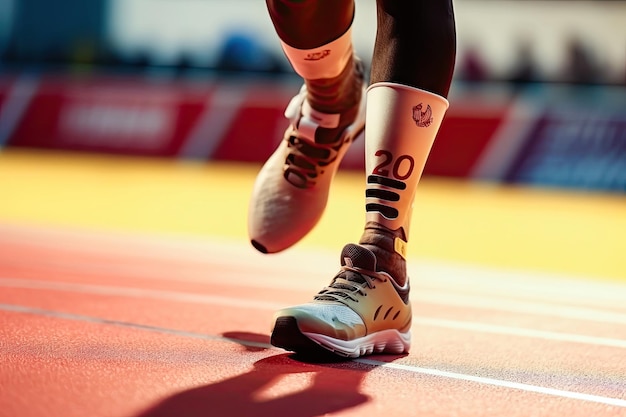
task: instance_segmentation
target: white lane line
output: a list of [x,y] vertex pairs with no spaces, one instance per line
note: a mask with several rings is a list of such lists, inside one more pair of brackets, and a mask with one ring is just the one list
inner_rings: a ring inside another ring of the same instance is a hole
[[590,336],[568,333],[514,327],[485,323],[442,319],[414,316],[412,321],[418,325],[476,332],[523,337],[556,341],[569,342],[626,349],[626,340],[602,337]]
[[[207,272],[222,265],[228,270],[229,284],[250,287],[260,287],[258,275],[252,276],[241,267],[242,258],[262,272],[282,278],[271,282],[263,283],[263,288],[307,289],[321,287],[328,284],[328,271],[336,272],[336,258],[327,251],[296,250],[286,254],[278,254],[270,258],[254,252],[237,242],[224,242],[217,244],[210,240],[169,240],[129,238],[130,242],[141,242],[140,246],[124,252],[123,256],[116,252],[125,261],[119,264],[111,264],[110,259],[100,259],[86,262],[38,261],[34,266],[66,271],[116,275],[121,274],[130,279],[155,279],[174,282],[204,281],[209,282],[216,279]],[[414,296],[418,296],[422,291],[440,297],[443,293],[448,300],[457,293],[460,298],[455,299],[462,305],[472,297],[489,297],[493,300],[499,299],[501,306],[509,304],[503,298],[511,298],[515,302],[510,308],[518,306],[517,301],[543,303],[538,309],[552,308],[556,304],[573,304],[578,308],[585,306],[602,310],[612,309],[622,313],[622,318],[626,318],[626,284],[596,281],[538,272],[521,271],[437,262],[418,259],[409,266],[409,275],[413,277]],[[302,280],[287,279],[290,275],[301,274],[301,264],[316,258],[316,268],[308,272],[309,278]],[[71,250],[104,256],[111,251],[96,251],[85,237],[85,243]],[[45,247],[34,232],[31,240],[25,238],[24,243],[36,247]],[[106,243],[118,249],[130,245],[122,239],[111,239]],[[150,267],[152,259],[174,263],[156,270]],[[19,267],[26,261],[5,259],[0,254],[0,262]],[[69,239],[56,239],[49,248],[58,251],[57,245]],[[3,240],[3,229],[8,229],[0,223],[0,244]],[[25,266],[33,266],[31,259]],[[595,314],[587,318],[595,321]],[[579,319],[586,320],[586,313]]]
[[603,404],[620,407],[626,407],[626,399],[613,398],[551,388],[510,381],[496,379],[439,370],[395,363],[381,362],[373,360],[360,358],[354,361],[373,366],[382,366],[393,369],[415,373],[471,382],[500,387],[553,396],[585,401]]
[[249,272],[253,269],[248,265],[241,265],[240,260],[227,264],[223,262],[208,261],[193,263],[182,261],[172,264],[155,267],[150,261],[146,261],[140,258],[120,261],[113,263],[110,258],[99,261],[81,261],[80,257],[70,263],[59,259],[37,260],[36,264],[31,260],[19,260],[11,259],[0,254],[0,265],[23,270],[43,269],[46,274],[60,275],[69,273],[86,275],[91,276],[96,275],[105,281],[109,277],[116,278],[122,276],[128,280],[138,280],[163,281],[175,283],[200,282],[206,284],[216,283],[223,284],[223,278],[212,276],[211,271],[217,268],[224,269],[228,277],[228,285],[250,288],[251,287],[302,290],[312,289],[319,277],[321,286],[328,285],[327,275],[311,273],[306,280],[288,280],[273,282],[259,283],[259,274],[288,276],[298,273],[295,269],[291,271],[277,264],[273,266],[261,265],[254,261],[249,265],[254,265],[254,275]]
[[[556,304],[584,304],[605,309],[610,308],[622,309],[626,314],[626,286],[608,286],[604,283],[598,283],[599,289],[587,282],[583,283],[573,280],[556,283],[533,281],[528,276],[523,283],[514,276],[498,274],[497,278],[486,280],[494,271],[484,271],[482,275],[471,267],[465,274],[468,282],[461,283],[451,279],[449,275],[464,275],[461,271],[450,270],[444,267],[434,268],[430,267],[428,274],[420,272],[420,276],[425,275],[439,282],[435,288],[430,281],[414,280],[413,285],[415,295],[425,294],[434,299],[443,297],[449,299],[458,293],[457,301],[478,297],[494,299],[511,298],[515,301],[546,302],[552,306]],[[251,276],[250,272],[235,260],[226,262],[224,258],[204,260],[195,259],[191,262],[182,260],[156,269],[150,261],[142,258],[128,259],[118,263],[111,263],[110,259],[94,260],[83,262],[79,259],[70,263],[61,259],[38,260],[36,264],[29,260],[20,260],[4,257],[0,253],[0,264],[26,269],[34,267],[65,273],[79,273],[117,276],[121,275],[129,279],[139,279],[175,282],[202,282],[209,283],[217,280],[206,272],[223,265],[228,272],[229,286],[306,290],[314,288],[314,284],[319,283],[322,287],[328,283],[328,275],[315,271],[310,272],[307,280],[276,280],[272,282],[259,283],[258,274]],[[257,258],[250,258],[253,265],[264,274],[283,277],[297,273],[297,269],[290,267],[291,263],[275,262],[268,264],[259,263]],[[334,266],[334,260],[328,264],[330,271]]]
[[[542,316],[622,325],[626,325],[626,314],[600,310],[591,308],[564,306],[551,303],[547,303],[506,299],[497,299],[475,295],[449,294],[443,291],[421,290],[411,294],[411,301],[423,304],[430,304],[488,310],[535,316]],[[283,307],[277,304],[253,300],[244,300],[226,297],[218,297],[171,291],[97,285],[7,278],[0,278],[0,287],[27,288],[109,295],[127,296],[190,302],[211,303],[223,305],[245,305],[250,308],[266,308],[279,309]]]
[[53,291],[100,295],[105,296],[116,296],[146,299],[182,302],[211,305],[228,306],[242,308],[249,308],[275,310],[282,308],[283,306],[276,303],[265,302],[256,300],[248,300],[237,298],[200,294],[123,287],[106,286],[42,281],[11,279],[0,279],[0,287],[30,289],[43,289]]
[[[28,289],[39,289],[105,296],[117,296],[137,298],[223,306],[232,308],[255,309],[275,311],[284,307],[284,304],[212,295],[131,288],[55,282],[12,279],[0,279],[0,287]],[[496,325],[485,323],[429,318],[415,315],[413,319],[417,324],[429,326],[455,329],[460,330],[540,339],[552,341],[559,341],[617,348],[626,348],[626,340],[566,333]]]
[[[600,396],[533,385],[472,375],[439,370],[370,359],[361,358],[353,361],[363,364],[376,367],[380,367],[445,378],[464,381],[546,395],[608,405],[626,408],[626,400],[617,398]],[[121,327],[204,340],[221,341],[275,350],[277,349],[268,344],[218,336],[177,330],[173,329],[105,319],[96,317],[73,314],[41,309],[0,303],[0,310],[17,313],[38,315],[61,319],[111,325]]]
[[[317,268],[309,273],[314,280],[320,279],[326,285],[329,279],[328,274],[337,271],[336,254],[327,250],[299,249],[269,257],[258,253],[238,240],[171,237],[107,233],[100,234],[10,227],[0,223],[0,243],[20,242],[28,246],[55,251],[65,251],[78,252],[74,258],[81,259],[80,253],[103,256],[123,256],[124,265],[113,265],[105,259],[86,262],[80,265],[76,262],[37,262],[39,266],[51,266],[76,272],[96,270],[103,273],[133,275],[128,278],[156,278],[176,282],[194,280],[201,276],[208,281],[212,278],[205,273],[209,268],[224,266],[232,272],[233,281],[241,280],[243,285],[258,285],[257,277],[250,278],[248,273],[238,273],[230,270],[244,259],[267,272],[284,277],[294,273],[301,274],[301,264],[315,258]],[[591,277],[573,277],[561,274],[500,268],[414,258],[409,267],[409,276],[414,277],[413,286],[421,289],[486,296],[521,298],[538,301],[584,304],[606,309],[610,307],[626,312],[626,285]],[[184,273],[178,276],[148,268],[151,259],[177,263],[193,263],[192,267],[184,269]],[[311,280],[286,280],[275,281],[274,286],[306,289],[311,287]]]
[[606,311],[594,308],[565,306],[553,303],[496,298],[476,295],[453,294],[442,291],[421,290],[411,295],[411,299],[421,303],[427,303],[450,306],[468,307],[477,309],[490,310],[528,315],[535,315],[598,322],[626,325],[626,314],[622,313]]
[[598,278],[586,277],[576,277],[559,274],[536,271],[526,271],[455,263],[449,262],[443,263],[424,260],[417,260],[409,271],[417,279],[413,282],[422,288],[428,287],[437,290],[453,289],[459,293],[501,296],[511,296],[517,298],[527,298],[537,301],[541,300],[569,302],[592,304],[626,310],[624,299],[626,299],[626,286],[624,282],[608,282]]
[[136,323],[113,320],[103,318],[35,308],[18,305],[0,303],[0,310],[9,312],[27,314],[43,316],[67,320],[78,321],[101,324],[106,324],[115,326],[166,334],[204,340],[215,341],[226,341],[252,347],[257,347],[269,349],[275,349],[272,345],[265,343],[243,340],[221,336],[205,334],[142,324]]
[[[512,285],[508,294],[503,287],[501,292],[489,291],[485,285],[482,294],[477,288],[472,292],[463,290],[458,283],[449,282],[449,290],[425,288],[419,282],[414,284],[411,299],[420,303],[455,306],[485,310],[495,310],[517,314],[534,315],[626,325],[626,311],[606,311],[619,305],[623,308],[626,297],[626,286],[609,287],[604,294],[612,294],[613,299],[596,299],[594,307],[563,305],[563,303],[574,303],[577,298],[582,305],[590,301],[580,296],[585,288],[579,288],[579,296],[568,298],[562,293],[560,297],[553,293],[553,299],[548,292],[544,293],[540,283],[535,283],[534,288],[542,290],[541,297],[533,296],[531,292],[524,293],[519,287],[519,283]],[[149,263],[130,263],[119,265],[102,262],[69,263],[51,260],[40,263],[47,268],[52,267],[62,271],[88,274],[94,272],[116,276],[122,275],[130,280],[135,279],[155,280],[173,282],[202,282],[209,284],[215,280],[210,274],[203,274],[199,272],[201,265],[182,265],[173,276],[173,268],[154,269]],[[305,290],[309,288],[321,288],[329,282],[324,274],[311,273],[310,280],[284,280],[277,282],[260,284],[256,273],[252,278],[249,273],[230,263],[228,267],[229,286],[245,287],[248,291],[254,288],[279,288],[285,290]],[[264,273],[283,276],[290,272],[285,270],[257,265]],[[13,262],[9,260],[9,264],[26,268],[31,265],[27,262]],[[574,281],[567,285],[563,281],[561,287],[566,288],[579,286],[580,282]],[[444,274],[445,270],[439,270],[438,276],[431,272],[431,277],[437,276],[442,280],[446,279]],[[207,271],[217,266],[208,262],[204,266]],[[478,284],[480,280],[475,275],[468,279]],[[526,301],[517,297],[527,297]]]

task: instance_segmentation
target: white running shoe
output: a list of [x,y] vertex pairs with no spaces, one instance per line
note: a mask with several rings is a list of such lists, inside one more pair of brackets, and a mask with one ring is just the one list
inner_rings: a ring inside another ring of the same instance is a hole
[[400,288],[388,273],[376,271],[376,256],[369,250],[359,245],[349,244],[344,247],[341,256],[341,269],[330,285],[317,294],[312,302],[280,310],[275,315],[271,338],[272,345],[310,357],[323,357],[330,352],[341,357],[353,358],[374,353],[402,354],[409,351],[411,339],[410,331],[412,316],[408,283]]
[[[290,124],[281,143],[264,165],[256,178],[249,206],[248,223],[249,236],[253,246],[262,253],[274,253],[284,250],[296,243],[312,230],[320,219],[327,204],[330,185],[344,156],[350,145],[364,129],[365,117],[366,84],[363,80],[361,101],[356,119],[339,134],[336,141],[322,144],[315,141],[315,133],[318,128],[337,128],[342,114],[326,114],[312,109],[306,99],[307,93],[306,86],[302,87],[298,95],[292,99],[285,112],[285,116],[290,120]],[[362,64],[357,60],[357,70],[364,81]]]

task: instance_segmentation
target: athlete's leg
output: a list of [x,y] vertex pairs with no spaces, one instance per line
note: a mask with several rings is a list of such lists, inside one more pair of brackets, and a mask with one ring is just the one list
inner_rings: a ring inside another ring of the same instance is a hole
[[268,10],[286,56],[296,72],[304,79],[304,87],[287,108],[286,115],[291,122],[283,141],[261,170],[254,187],[249,210],[249,233],[252,244],[262,252],[276,252],[291,246],[307,234],[317,223],[326,205],[330,183],[349,145],[363,128],[365,109],[364,105],[365,87],[362,64],[354,57],[351,27],[355,8],[353,0],[267,0]]
[[[360,100],[361,86],[359,80],[354,75],[354,69],[351,29],[355,9],[354,0],[267,0],[268,11],[286,55],[294,69],[303,78],[308,90],[308,101],[314,109],[327,113],[334,113],[352,108]],[[354,114],[345,116],[354,118]]]
[[368,181],[366,194],[367,224],[360,242],[375,253],[378,259],[378,268],[389,272],[401,286],[406,282],[406,268],[403,254],[409,235],[409,224],[415,191],[432,145],[447,107],[446,99],[450,86],[454,67],[456,47],[455,24],[452,0],[377,0],[378,27],[373,57],[366,123],[366,170]]
[[392,82],[412,86],[446,97],[449,91],[455,63],[456,44],[455,20],[452,0],[377,0],[377,9],[378,27],[372,62],[371,82]]
[[378,0],[378,26],[371,79],[372,83],[367,93],[366,136],[366,225],[359,245],[347,245],[341,253],[341,269],[329,286],[316,295],[313,302],[281,310],[277,313],[271,340],[274,345],[303,353],[319,353],[320,348],[344,356],[354,357],[374,352],[405,353],[410,345],[411,309],[405,255],[412,205],[416,188],[432,145],[448,105],[446,98],[450,86],[455,56],[455,26],[451,0]]

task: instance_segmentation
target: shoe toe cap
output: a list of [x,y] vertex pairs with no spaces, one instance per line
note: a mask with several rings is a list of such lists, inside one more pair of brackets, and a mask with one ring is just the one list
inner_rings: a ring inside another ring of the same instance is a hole
[[[253,246],[263,253],[272,253],[281,251],[290,247],[299,241],[311,231],[319,221],[325,208],[327,199],[325,195],[320,196],[309,190],[297,190],[290,185],[279,187],[273,187],[268,183],[261,188],[255,191],[250,202],[248,217],[248,234]],[[295,190],[286,189],[287,186]]]
[[335,339],[350,340],[362,336],[366,334],[365,324],[359,315],[345,305],[338,303],[310,303],[284,309],[275,314],[275,320],[279,317],[294,317],[301,332],[325,335]]

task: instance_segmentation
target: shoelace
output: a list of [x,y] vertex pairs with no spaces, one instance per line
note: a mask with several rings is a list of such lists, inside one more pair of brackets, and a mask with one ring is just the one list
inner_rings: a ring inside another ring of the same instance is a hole
[[[286,159],[284,169],[284,178],[293,185],[299,188],[305,189],[314,187],[318,176],[324,173],[324,167],[330,164],[336,160],[338,152],[345,142],[343,134],[334,142],[326,144],[317,144],[314,139],[299,136],[296,129],[287,139],[291,151]],[[291,100],[284,114],[295,124],[299,120],[300,114],[305,98],[305,93],[306,87],[303,86],[300,93]],[[358,78],[364,81],[365,68],[361,60],[355,56],[355,67]]]
[[285,162],[284,175],[285,179],[298,188],[310,188],[314,186],[318,175],[324,172],[323,168],[333,162],[337,157],[338,151],[343,143],[343,138],[338,139],[339,144],[335,143],[327,144],[315,144],[309,140],[294,135],[290,135],[288,139],[289,146],[291,150]]
[[351,267],[346,265],[341,267],[340,271],[335,277],[329,286],[326,287],[315,296],[313,300],[324,301],[339,301],[347,299],[351,300],[355,302],[359,302],[357,295],[364,296],[366,295],[363,290],[367,287],[371,289],[375,289],[375,281],[378,280],[382,282],[386,282],[388,278],[384,274],[355,267]]

